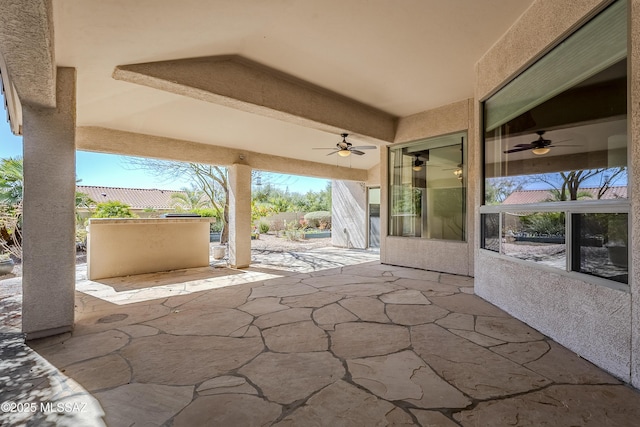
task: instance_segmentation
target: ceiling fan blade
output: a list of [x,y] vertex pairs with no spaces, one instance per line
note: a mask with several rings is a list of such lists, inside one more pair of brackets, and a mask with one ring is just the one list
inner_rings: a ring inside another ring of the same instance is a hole
[[327,154],[327,156],[332,155],[339,152],[339,151],[343,151],[341,150],[335,150]]
[[529,150],[535,148],[534,146],[530,146],[526,147],[522,147],[504,151],[505,154],[519,152]]
[[533,147],[533,145],[532,143],[520,143],[522,144],[517,144],[513,146],[515,147],[529,148]]
[[375,149],[378,147],[374,146],[355,146],[350,148],[353,148],[351,149],[366,150]]
[[557,147],[580,147],[583,145],[560,145],[552,144],[554,145],[550,145],[546,147],[552,147],[550,148]]
[[361,151],[353,149],[350,149],[352,150],[348,150],[352,153],[358,155],[364,155],[365,153]]

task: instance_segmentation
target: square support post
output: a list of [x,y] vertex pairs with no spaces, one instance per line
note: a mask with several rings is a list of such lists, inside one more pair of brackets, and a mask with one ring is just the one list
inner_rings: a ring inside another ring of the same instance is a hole
[[75,263],[75,192],[76,186],[75,165],[76,73],[74,68],[57,68],[57,104],[55,108],[44,108],[28,105],[23,105],[23,160],[24,164],[23,211],[23,266],[22,279],[23,295],[22,326],[28,340],[57,334],[72,330],[74,321]]
[[232,267],[239,268],[244,268],[249,267],[251,260],[251,167],[243,164],[234,164],[228,168],[229,174],[229,262]]

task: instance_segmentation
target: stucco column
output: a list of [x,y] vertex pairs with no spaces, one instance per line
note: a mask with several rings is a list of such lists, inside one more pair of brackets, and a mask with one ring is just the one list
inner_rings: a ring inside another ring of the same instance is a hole
[[43,108],[27,105],[23,105],[23,138],[24,180],[23,213],[23,270],[22,275],[23,297],[22,324],[28,340],[70,331],[74,325],[75,255],[75,113],[76,73],[74,68],[58,68],[57,73],[57,86],[56,90],[57,104],[56,108]]
[[244,268],[249,266],[251,261],[251,167],[246,165],[238,164],[234,164],[228,168],[229,176],[229,262],[232,267],[239,268]]

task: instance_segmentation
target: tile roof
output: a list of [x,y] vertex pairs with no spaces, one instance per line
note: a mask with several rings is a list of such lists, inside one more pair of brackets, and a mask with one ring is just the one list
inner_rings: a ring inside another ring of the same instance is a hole
[[[522,190],[511,193],[501,204],[525,204],[538,203],[553,198],[552,193],[548,190]],[[608,199],[627,198],[627,186],[618,186],[616,187],[611,187],[606,191],[601,199]],[[579,189],[579,192],[586,192],[592,195],[592,199],[596,200],[599,187],[586,187]]]
[[133,209],[143,209],[147,208],[162,209],[173,209],[171,202],[171,195],[175,193],[181,193],[181,191],[154,189],[145,189],[112,187],[89,186],[77,185],[77,191],[87,194],[97,203],[112,201],[119,201],[128,204]]

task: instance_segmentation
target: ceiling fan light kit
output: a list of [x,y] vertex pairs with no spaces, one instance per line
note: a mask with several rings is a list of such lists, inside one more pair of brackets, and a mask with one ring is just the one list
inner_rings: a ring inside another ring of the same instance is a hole
[[351,153],[348,149],[344,148],[346,149],[339,150],[337,153],[339,156],[344,157],[348,157]]
[[540,148],[536,148],[532,149],[532,153],[536,155],[542,155],[547,154],[550,150],[550,148],[546,147],[542,147]]
[[511,149],[504,151],[504,154],[507,154],[531,150],[533,154],[538,155],[544,155],[550,152],[551,148],[558,147],[563,147],[568,145],[558,145],[558,142],[563,142],[569,140],[558,141],[552,146],[552,140],[543,138],[546,131],[540,130],[536,132],[538,138],[530,143],[522,144],[517,144]]

